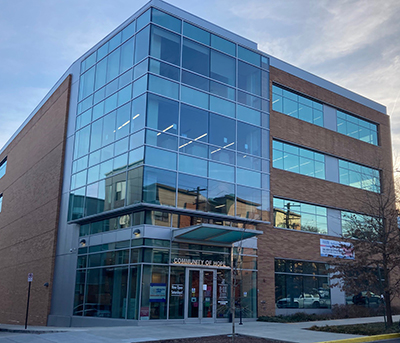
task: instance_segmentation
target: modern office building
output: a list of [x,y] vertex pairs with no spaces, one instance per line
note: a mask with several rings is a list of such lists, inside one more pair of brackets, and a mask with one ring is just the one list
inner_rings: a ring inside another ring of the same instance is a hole
[[0,292],[1,296],[0,323],[24,323],[28,273],[33,273],[29,324],[70,326],[93,325],[134,325],[163,320],[186,322],[228,321],[232,297],[245,319],[266,315],[304,311],[329,311],[333,304],[346,304],[346,296],[337,288],[331,288],[326,255],[336,255],[335,247],[346,227],[346,213],[366,213],[365,209],[356,200],[378,192],[383,182],[391,184],[391,146],[389,118],[383,106],[259,51],[255,43],[159,0],[152,0],[75,62],[71,66],[0,152]]

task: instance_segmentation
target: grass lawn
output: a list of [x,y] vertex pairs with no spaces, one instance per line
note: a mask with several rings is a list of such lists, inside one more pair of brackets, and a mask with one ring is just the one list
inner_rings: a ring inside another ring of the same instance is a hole
[[318,327],[320,326],[313,326],[308,330],[331,332],[336,333],[340,333],[360,335],[376,335],[394,333],[400,333],[400,329],[397,321],[392,327],[386,328],[384,323],[375,323],[361,324],[349,325],[331,326],[327,326],[329,325]]

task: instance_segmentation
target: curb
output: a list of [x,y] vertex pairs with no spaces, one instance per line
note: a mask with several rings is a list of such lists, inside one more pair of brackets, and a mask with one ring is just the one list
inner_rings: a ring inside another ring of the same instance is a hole
[[18,329],[14,329],[0,328],[0,332],[20,333],[32,334],[36,334],[55,333],[64,332],[66,331],[54,330],[42,330]]
[[342,343],[340,342],[347,343],[356,343],[369,342],[373,341],[380,340],[395,338],[400,338],[400,333],[396,333],[392,334],[386,334],[370,336],[366,336],[354,338],[344,339],[339,340],[327,341],[317,342],[320,343]]

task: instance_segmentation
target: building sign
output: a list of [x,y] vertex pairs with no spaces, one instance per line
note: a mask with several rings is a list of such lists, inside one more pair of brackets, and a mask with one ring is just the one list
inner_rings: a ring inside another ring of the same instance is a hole
[[220,267],[228,267],[224,261],[220,261],[204,260],[199,259],[181,258],[174,258],[170,263],[184,265],[199,266]]
[[184,291],[184,285],[182,284],[172,284],[171,287],[171,296],[182,296]]
[[354,259],[355,257],[353,249],[353,245],[351,243],[335,241],[331,240],[320,239],[320,252],[321,256],[328,257],[337,257],[347,259]]
[[164,283],[150,283],[150,287],[149,302],[166,302],[166,284]]

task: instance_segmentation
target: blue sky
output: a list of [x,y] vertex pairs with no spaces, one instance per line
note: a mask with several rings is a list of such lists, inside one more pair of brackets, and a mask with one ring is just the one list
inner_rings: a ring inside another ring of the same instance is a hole
[[[260,50],[351,90],[386,106],[391,119],[394,156],[400,155],[400,31],[400,2],[396,0],[375,1],[369,0],[217,0],[169,0],[170,3],[256,42]],[[16,1],[0,0],[0,113],[0,148],[2,147],[70,65],[79,57],[147,2],[143,0],[35,0],[20,0]]]

